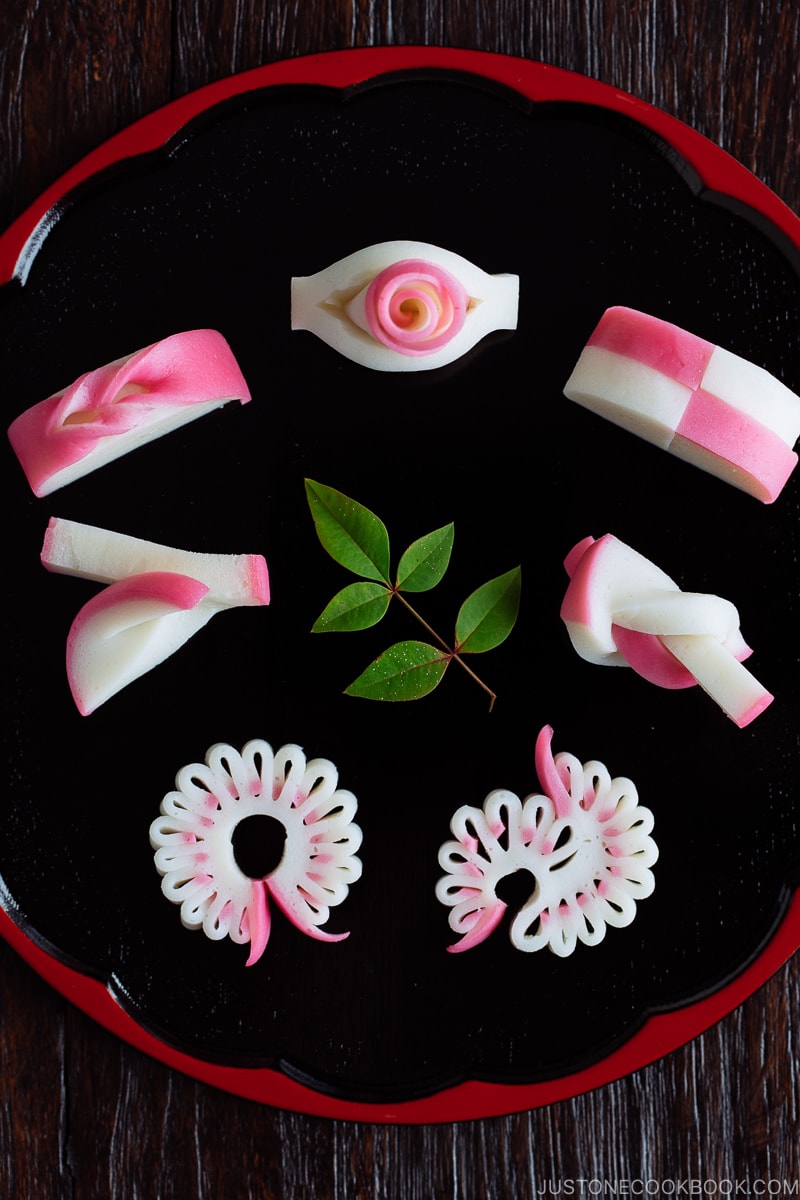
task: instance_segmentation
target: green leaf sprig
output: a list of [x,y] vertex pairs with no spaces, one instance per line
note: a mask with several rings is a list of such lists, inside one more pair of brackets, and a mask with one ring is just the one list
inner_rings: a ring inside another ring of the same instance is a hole
[[406,595],[429,591],[441,581],[449,564],[454,538],[454,525],[450,523],[414,541],[401,555],[393,582],[390,569],[390,542],[386,526],[372,511],[336,490],[307,478],[305,482],[307,498],[320,542],[334,560],[360,578],[336,593],[312,626],[312,632],[350,632],[371,627],[383,618],[395,597],[421,624],[436,644],[413,640],[394,643],[345,689],[345,694],[378,700],[413,700],[429,694],[439,684],[450,662],[455,660],[490,697],[490,711],[497,695],[478,677],[462,656],[489,651],[506,640],[516,621],[520,603],[521,571],[519,566],[482,585],[465,600],[457,615],[452,646],[439,636],[409,602]]

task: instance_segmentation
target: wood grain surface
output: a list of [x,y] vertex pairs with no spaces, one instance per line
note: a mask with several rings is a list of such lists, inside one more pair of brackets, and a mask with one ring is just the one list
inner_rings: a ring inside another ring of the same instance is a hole
[[[538,1195],[800,1196],[800,955],[730,1016],[686,1047],[633,1075],[589,1094],[524,1114],[452,1125],[411,1127],[345,1123],[280,1112],[226,1095],[165,1068],[107,1034],[46,986],[5,944],[0,946],[0,1200],[248,1200],[252,1198],[522,1199]],[[81,155],[134,119],[207,82],[267,62],[317,51],[381,44],[437,44],[518,54],[596,77],[658,105],[721,144],[800,212],[800,5],[797,0],[607,0],[295,0],[64,0],[5,0],[0,15],[0,228],[5,226]]]

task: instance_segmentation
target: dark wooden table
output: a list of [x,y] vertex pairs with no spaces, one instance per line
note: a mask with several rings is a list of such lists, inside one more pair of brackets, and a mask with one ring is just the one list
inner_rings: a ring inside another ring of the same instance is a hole
[[[735,1012],[683,1049],[629,1077],[581,1097],[524,1114],[456,1125],[401,1127],[345,1123],[271,1110],[198,1084],[117,1041],[54,993],[4,943],[0,947],[0,1200],[82,1200],[86,1198],[238,1200],[251,1197],[523,1198],[536,1195],[775,1196],[800,1195],[800,955]],[[130,121],[202,84],[262,63],[322,50],[381,44],[437,44],[497,51],[549,62],[611,83],[676,115],[733,154],[800,212],[800,4],[795,0],[619,0],[329,0],[325,3],[245,0],[69,0],[65,5],[6,0],[0,12],[0,227],[4,227],[75,160]]]

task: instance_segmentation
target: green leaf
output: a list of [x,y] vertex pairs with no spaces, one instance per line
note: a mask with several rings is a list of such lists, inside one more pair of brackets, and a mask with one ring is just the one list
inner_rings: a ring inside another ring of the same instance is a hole
[[320,541],[328,553],[341,565],[364,578],[389,583],[390,553],[388,533],[384,524],[374,513],[340,492],[307,478],[305,484],[307,499]]
[[441,581],[449,563],[454,537],[454,525],[451,523],[420,538],[411,544],[401,557],[397,570],[396,585],[399,590],[410,592],[422,592],[431,589]]
[[398,701],[418,699],[433,691],[445,673],[450,657],[434,647],[418,641],[405,641],[392,646],[381,655],[344,691],[346,695],[377,700]]
[[517,567],[483,585],[469,596],[458,613],[455,632],[457,652],[474,653],[487,651],[495,647],[507,638],[517,618],[520,600],[521,582],[521,569]]
[[384,584],[373,582],[360,582],[349,585],[335,595],[317,619],[312,628],[312,632],[346,632],[366,629],[376,624],[386,613],[391,597],[391,593]]

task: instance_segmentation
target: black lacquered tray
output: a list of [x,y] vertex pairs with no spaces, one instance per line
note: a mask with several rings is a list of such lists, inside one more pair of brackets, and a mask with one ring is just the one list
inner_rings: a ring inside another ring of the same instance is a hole
[[[122,135],[73,172],[5,235],[0,317],[7,420],[87,370],[184,328],[215,327],[227,337],[253,392],[252,404],[228,406],[40,501],[32,496],[10,449],[6,449],[10,764],[0,862],[4,933],[56,984],[108,1025],[170,1062],[245,1095],[310,1111],[398,1120],[452,1119],[536,1104],[613,1077],[688,1039],[760,983],[798,944],[798,478],[768,507],[569,404],[561,389],[603,309],[620,303],[662,316],[757,363],[800,391],[800,225],[765,188],[714,147],[653,109],[576,76],[492,55],[410,50],[334,55],[270,67],[188,98]],[[239,747],[254,737],[331,759],[359,801],[364,874],[329,924],[351,936],[335,946],[310,941],[278,914],[262,961],[245,969],[246,948],[188,931],[161,893],[147,832],[178,770],[220,740]],[[437,855],[455,809],[503,786],[523,796],[538,789],[532,748],[543,724],[555,727],[554,747],[631,777],[655,818],[656,888],[631,925],[566,958],[514,951],[503,928],[477,949],[453,956],[446,909],[436,901]],[[304,495],[306,476],[344,491],[383,517],[397,553],[415,538],[453,520],[456,541],[445,581],[423,601],[427,618],[446,627],[474,586],[521,563],[521,615],[510,637],[479,664],[498,697],[494,710],[466,675],[452,668],[432,696],[407,704],[384,704],[344,697],[343,688],[388,642],[419,633],[398,610],[370,632],[312,636],[310,626],[347,575],[320,548]],[[221,613],[177,654],[86,718],[79,716],[68,691],[63,650],[71,620],[98,585],[44,572],[37,557],[50,516],[70,518],[186,549],[264,553],[272,576],[271,606]],[[442,371],[394,376],[367,371],[289,324],[289,283],[363,246],[400,236],[448,247],[488,271],[520,274],[519,325]],[[716,592],[738,605],[754,672],[777,698],[752,726],[739,731],[701,691],[663,692],[627,671],[593,667],[576,657],[558,614],[567,579],[561,561],[579,538],[609,532],[638,548],[689,590]]]

